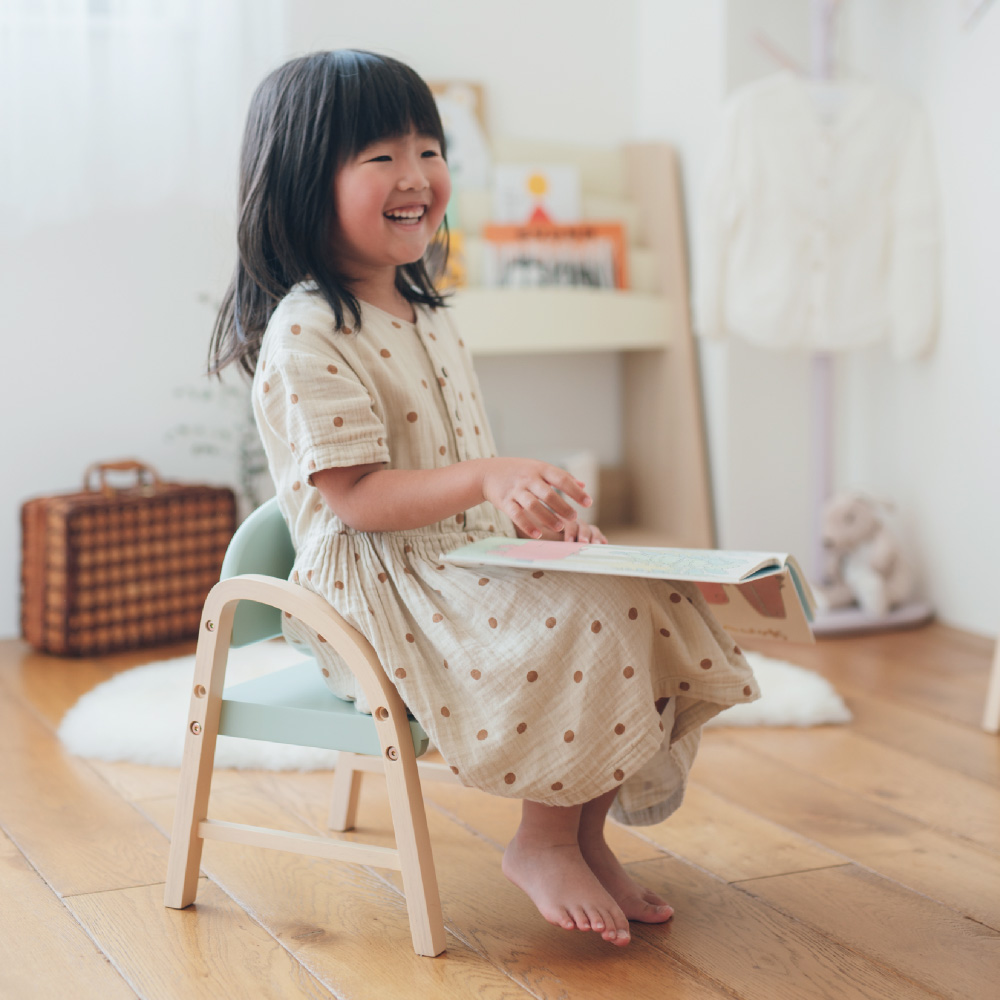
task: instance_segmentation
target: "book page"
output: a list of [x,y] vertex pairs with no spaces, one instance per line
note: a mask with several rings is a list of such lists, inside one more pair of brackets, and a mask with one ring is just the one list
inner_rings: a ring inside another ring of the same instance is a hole
[[761,569],[781,567],[784,555],[761,552],[754,552],[605,545],[502,538],[489,538],[444,554],[444,560],[463,565],[527,565],[561,571],[682,580],[737,583]]

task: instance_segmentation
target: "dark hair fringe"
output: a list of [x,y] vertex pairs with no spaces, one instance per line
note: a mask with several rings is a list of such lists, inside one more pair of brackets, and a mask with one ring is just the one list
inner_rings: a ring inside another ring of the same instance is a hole
[[[251,101],[241,149],[237,238],[239,260],[216,317],[209,348],[208,373],[217,375],[234,361],[252,377],[267,323],[280,301],[297,282],[312,280],[333,311],[337,330],[343,326],[346,312],[360,328],[362,311],[343,274],[336,271],[328,242],[335,215],[333,180],[337,169],[360,150],[381,139],[405,134],[412,128],[437,140],[446,159],[445,137],[435,101],[425,82],[409,66],[389,57],[358,50],[319,52],[287,62],[262,80]],[[436,308],[448,304],[435,286],[434,279],[444,273],[450,244],[447,220],[421,260],[396,268],[395,287],[406,300]]]

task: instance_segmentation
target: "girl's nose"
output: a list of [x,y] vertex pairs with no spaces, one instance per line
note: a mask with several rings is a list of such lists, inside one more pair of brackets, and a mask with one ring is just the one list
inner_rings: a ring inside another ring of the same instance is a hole
[[397,186],[400,190],[422,190],[430,185],[423,168],[423,161],[418,157],[408,157],[404,165],[404,169],[398,181]]

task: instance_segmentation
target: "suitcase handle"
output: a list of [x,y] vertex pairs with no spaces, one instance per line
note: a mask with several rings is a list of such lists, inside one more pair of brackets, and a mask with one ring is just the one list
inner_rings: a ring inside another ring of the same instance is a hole
[[144,477],[149,485],[155,487],[161,483],[156,471],[150,466],[135,460],[121,460],[113,462],[101,462],[95,463],[88,467],[85,473],[83,489],[87,492],[95,491],[92,485],[95,474],[99,477],[99,491],[105,495],[111,495],[115,494],[115,488],[108,483],[106,477],[108,472],[135,472],[137,485]]

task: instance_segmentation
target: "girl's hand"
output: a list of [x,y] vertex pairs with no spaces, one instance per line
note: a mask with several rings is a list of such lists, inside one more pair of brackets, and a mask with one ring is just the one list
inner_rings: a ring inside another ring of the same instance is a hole
[[607,539],[597,526],[576,520],[564,528],[564,541],[579,542],[587,544],[608,544]]
[[556,490],[561,491],[582,506],[589,506],[592,502],[580,482],[558,467],[536,460],[513,458],[483,459],[482,497],[511,518],[519,532],[525,537],[540,538],[547,533],[562,533],[571,528],[575,531],[577,522],[575,510]]

